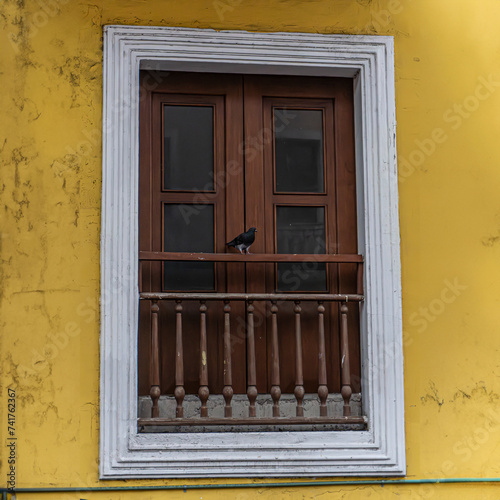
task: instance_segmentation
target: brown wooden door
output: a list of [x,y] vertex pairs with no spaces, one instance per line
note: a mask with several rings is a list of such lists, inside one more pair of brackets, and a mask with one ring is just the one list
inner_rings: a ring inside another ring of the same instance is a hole
[[[140,113],[140,250],[226,252],[225,243],[253,225],[258,229],[252,253],[357,253],[352,91],[352,80],[279,76],[273,77],[230,75],[168,73],[154,81],[162,81],[152,90],[145,91]],[[354,293],[356,289],[356,269],[347,265],[328,265],[311,262],[302,264],[264,264],[156,263],[145,267],[143,273],[143,291],[286,292],[334,292]],[[199,304],[183,301],[185,386],[187,394],[197,394],[199,378]],[[223,382],[222,306],[210,302],[208,317],[208,360],[210,393],[221,393]],[[292,393],[294,385],[294,302],[280,305],[279,319],[281,384],[283,393]],[[302,303],[302,318],[305,388],[307,392],[317,392],[317,305]],[[270,314],[263,303],[255,305],[258,393],[270,392]],[[233,372],[234,393],[246,393],[246,353],[244,311],[243,304],[232,303],[232,348]],[[340,392],[338,325],[337,305],[331,305],[327,313],[328,384],[330,392]],[[140,311],[139,346],[139,393],[149,394],[149,312],[145,304]],[[161,328],[161,393],[172,394],[174,389],[174,330]],[[359,329],[357,316],[351,314],[350,337],[352,379],[359,381]],[[174,324],[174,304],[161,304],[160,325]],[[352,385],[359,392],[359,382]]]
[[[272,77],[250,76],[244,80],[245,141],[250,147],[245,156],[245,206],[248,225],[264,229],[255,247],[255,252],[272,253],[357,253],[356,205],[353,132],[352,81],[345,79],[330,79],[281,76]],[[356,292],[355,267],[328,265],[311,262],[302,264],[247,265],[247,291],[317,292]],[[281,390],[285,393],[293,393],[295,378],[294,304],[289,302],[280,306],[279,322]],[[301,303],[302,338],[305,391],[314,393],[317,389],[317,303]],[[338,306],[332,303],[326,316],[326,329],[332,333],[326,339],[328,384],[330,392],[340,392]],[[270,390],[270,364],[264,353],[271,352],[269,319],[261,324],[257,334],[258,392]],[[356,316],[352,315],[350,344],[353,362],[354,391],[359,391],[359,329]]]

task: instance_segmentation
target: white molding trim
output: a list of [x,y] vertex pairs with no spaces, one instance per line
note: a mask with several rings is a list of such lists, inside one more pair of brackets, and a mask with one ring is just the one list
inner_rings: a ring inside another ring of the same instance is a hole
[[[301,33],[259,33],[137,26],[107,26],[104,30],[104,86],[101,269],[101,347],[100,478],[225,477],[394,476],[405,474],[405,456],[400,255],[395,130],[394,60],[392,37],[305,34]],[[354,77],[358,190],[359,245],[365,256],[365,301],[362,320],[363,400],[369,424],[367,431],[317,432],[166,434],[138,434],[136,428],[137,406],[137,350],[138,292],[137,288],[138,236],[138,75],[141,68],[171,70]]]

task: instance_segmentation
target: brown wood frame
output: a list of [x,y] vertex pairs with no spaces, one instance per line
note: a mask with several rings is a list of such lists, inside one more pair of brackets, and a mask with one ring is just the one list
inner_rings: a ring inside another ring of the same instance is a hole
[[[140,104],[140,138],[139,211],[140,223],[139,250],[162,252],[161,228],[155,221],[162,220],[162,214],[157,212],[162,202],[179,203],[196,203],[205,202],[219,204],[216,208],[215,252],[225,251],[226,234],[237,234],[243,231],[244,216],[243,197],[243,165],[238,147],[243,142],[242,103],[241,77],[228,75],[221,79],[217,74],[191,74],[170,72],[154,80],[159,83],[152,92],[145,83]],[[215,192],[191,192],[179,190],[163,191],[162,161],[161,152],[162,122],[159,106],[160,102],[184,104],[188,103],[214,105],[216,110],[214,117],[214,144]],[[142,303],[139,313],[139,394],[148,391],[149,381],[144,376],[151,348],[148,332],[150,328],[150,311]],[[244,267],[237,263],[230,276],[226,277],[224,265],[216,265],[217,291],[238,292],[244,279]],[[166,347],[172,340],[168,333],[161,338],[161,387],[171,392],[173,376],[173,350]],[[162,290],[162,262],[152,262],[143,264],[141,287],[145,290]],[[215,318],[208,318],[208,343],[218,358],[223,347],[217,333],[219,326]],[[175,315],[175,311],[160,303],[159,322],[166,325]],[[230,189],[222,189],[217,184],[219,173],[230,168]],[[213,369],[208,378],[218,387],[222,382],[220,374]],[[184,339],[186,344],[197,345],[196,332]],[[233,358],[235,363],[244,363],[244,353],[235,352]],[[235,385],[244,387],[244,380],[235,373]],[[184,316],[194,316],[198,311],[190,310],[188,306]],[[148,72],[141,72],[141,86],[147,78]],[[185,375],[196,379],[196,369]],[[195,386],[187,384],[187,389],[193,391]],[[226,122],[234,123],[233,127],[226,127]],[[236,216],[232,218],[227,217],[228,211]],[[155,186],[162,186],[160,191]]]
[[[269,127],[272,131],[272,137],[275,138],[275,124],[274,117],[276,108],[285,108],[291,110],[295,109],[300,110],[318,110],[322,111],[323,131],[323,179],[324,183],[322,192],[289,192],[277,191],[276,186],[276,157],[274,147],[274,141],[271,142],[272,148],[267,152],[272,154],[270,162],[272,164],[272,169],[265,168],[266,179],[268,183],[271,174],[272,178],[272,189],[273,195],[279,197],[288,195],[292,196],[299,195],[301,198],[306,195],[310,195],[315,197],[319,195],[328,195],[328,180],[335,177],[333,172],[329,172],[327,166],[330,162],[329,155],[334,153],[333,148],[333,104],[332,100],[317,99],[312,97],[303,99],[295,98],[275,98],[263,97],[263,109],[265,128]],[[268,112],[271,107],[271,113]]]
[[216,253],[192,253],[170,252],[155,252],[141,251],[139,254],[139,261],[172,261],[185,260],[202,261],[225,262],[248,262],[252,263],[291,262],[302,262],[310,260],[317,260],[318,262],[337,263],[363,263],[363,256],[354,254],[262,254]]
[[[159,190],[154,188],[151,193],[153,198],[153,218],[162,221],[161,227],[157,224],[152,226],[153,240],[153,247],[163,249],[164,237],[163,210],[164,204],[200,205],[204,204],[213,205],[214,217],[214,251],[221,251],[220,244],[221,235],[225,222],[225,194],[217,190],[215,179],[224,174],[225,166],[224,144],[225,130],[225,108],[223,96],[170,94],[154,93],[152,97],[152,133],[155,138],[152,149],[152,182],[153,186],[162,186]],[[164,105],[172,105],[211,106],[213,110],[213,148],[214,156],[213,160],[214,190],[207,191],[191,190],[166,190],[164,184],[164,155],[163,144],[164,130]],[[220,266],[214,266],[214,290],[217,290],[218,283],[224,283],[224,269]],[[162,269],[160,273],[162,290],[166,289],[163,282],[164,274]],[[154,278],[159,275],[153,272]],[[155,207],[161,212],[156,212]]]
[[[245,185],[245,201],[247,226],[266,227],[265,238],[257,240],[252,248],[254,252],[275,253],[275,228],[266,223],[266,214],[273,213],[275,204],[317,204],[321,199],[326,207],[326,215],[330,221],[329,231],[326,227],[327,253],[357,253],[357,236],[356,191],[354,163],[354,125],[352,80],[346,79],[327,79],[314,77],[256,76],[244,76],[245,142],[261,135],[260,130],[272,130],[272,115],[269,110],[287,102],[294,108],[303,105],[302,109],[316,108],[318,103],[325,109],[324,120],[328,120],[324,127],[324,162],[326,178],[325,194],[296,193],[290,194],[275,193],[274,178],[274,153],[271,147],[263,148],[259,153],[245,157],[246,180]],[[275,266],[270,264],[247,265],[247,292],[262,292],[262,273],[265,273],[266,291],[273,292],[275,287]],[[354,391],[360,391],[360,378],[359,316],[353,316],[349,321],[350,342],[352,357],[351,367]],[[336,353],[340,352],[340,338],[329,336],[327,340],[327,351],[334,354],[328,365],[328,386],[330,390],[340,390],[340,359]],[[355,269],[339,270],[337,266],[329,265],[330,292],[335,291],[330,288],[354,290],[351,276],[356,276]],[[256,329],[258,359],[263,360],[262,353],[271,351],[271,339],[265,333],[271,329],[270,320]],[[340,331],[340,317],[337,310],[330,306],[325,319],[325,329]],[[282,359],[294,359],[295,352],[293,340],[280,338],[280,354]],[[268,363],[258,367],[258,387],[271,386],[271,371]],[[293,331],[292,324],[287,324],[281,331]],[[313,363],[307,368],[312,376],[316,369]],[[288,378],[293,379],[293,367],[290,367]],[[316,346],[313,339],[310,352],[315,352]],[[306,324],[303,329],[308,329],[306,315],[302,316]],[[327,113],[331,113],[331,122],[327,118]],[[290,310],[290,321],[294,320]],[[336,217],[340,210],[342,217]],[[314,320],[311,313],[310,324]]]
[[[214,163],[215,179],[225,164],[228,175],[223,196],[216,211],[216,254],[225,256],[215,262],[226,262],[225,255],[235,258],[229,273],[225,274],[225,264],[216,265],[217,292],[241,292],[242,283],[246,283],[246,291],[250,293],[274,292],[275,260],[261,261],[253,255],[225,254],[224,242],[251,226],[267,228],[260,232],[252,248],[253,253],[267,255],[275,253],[274,224],[266,223],[266,213],[274,212],[276,205],[313,205],[325,206],[326,255],[357,253],[352,80],[346,79],[331,79],[279,76],[274,77],[202,74],[185,74],[172,72],[166,75],[156,89],[140,102],[140,226],[149,229],[150,237],[140,233],[140,249],[149,252],[162,252],[161,237],[151,235],[155,232],[153,211],[154,197],[164,197],[167,203],[196,203],[200,195],[180,190],[163,190],[162,160],[160,174],[154,172],[158,154],[158,127],[155,123],[155,102],[184,103],[212,104],[219,110],[223,99],[225,140],[216,131],[222,127],[220,113],[215,112],[214,141],[214,155],[220,155]],[[263,134],[267,126],[273,125],[272,114],[266,115],[266,109],[280,107],[284,102],[301,109],[324,109],[324,152],[325,193],[275,193],[274,151],[267,145]],[[355,263],[339,266],[330,262],[327,266],[328,291],[345,290],[351,293],[359,288]],[[267,359],[271,339],[265,334],[271,325],[265,322],[255,327],[256,349],[264,363],[257,371],[259,391],[264,392],[271,382]],[[359,318],[351,314],[349,318],[349,335],[353,391],[360,391]],[[156,277],[162,276],[160,261],[142,265],[141,288],[145,291],[163,289]],[[328,363],[328,385],[330,392],[340,391],[339,356]],[[221,359],[222,344],[216,333],[220,325],[216,322],[209,326],[209,344],[216,344],[217,357]],[[328,331],[336,330],[340,320],[338,312],[330,307],[325,324]],[[165,356],[162,360],[162,387],[167,389],[171,363]],[[139,365],[145,367],[150,341],[143,337]],[[339,352],[339,339],[329,338],[326,343],[328,352]],[[244,350],[240,352],[233,351],[233,365],[246,364]],[[149,311],[141,315],[139,330],[148,329]],[[245,392],[245,379],[237,379],[233,382],[236,392]],[[161,195],[151,195],[159,174],[162,187]],[[208,378],[218,387],[223,383],[219,374],[211,373]],[[173,311],[160,310],[160,320],[163,325]],[[207,198],[220,196],[216,181],[216,193],[204,192]],[[142,394],[149,391],[149,385],[142,383]],[[321,255],[315,255],[314,261],[321,262]],[[296,261],[308,261],[302,255]],[[238,303],[232,310],[238,315]],[[183,260],[191,260],[188,253]],[[347,216],[336,217],[339,212]],[[282,360],[287,358],[286,348]],[[288,354],[293,359],[293,349]],[[165,99],[164,92],[171,94]]]
[[[161,94],[157,94],[153,96],[153,114],[156,109],[157,111],[158,103],[161,107],[161,137],[164,137],[164,105],[192,106],[211,107],[213,111],[213,150],[214,154],[213,169],[212,173],[215,181],[220,166],[218,160],[222,153],[221,142],[223,142],[224,136],[219,130],[224,121],[224,108],[222,96],[195,96],[175,95],[169,94],[165,96]],[[162,193],[167,193],[184,192],[188,193],[194,191],[183,189],[167,189],[164,184],[165,176],[165,172],[164,168],[165,164],[164,149],[162,144],[161,151],[161,171]],[[214,189],[210,190],[196,190],[196,193],[216,193],[216,185],[214,182]]]

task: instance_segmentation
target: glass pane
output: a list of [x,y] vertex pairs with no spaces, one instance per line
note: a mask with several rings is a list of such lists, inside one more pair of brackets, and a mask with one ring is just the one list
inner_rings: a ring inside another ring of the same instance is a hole
[[[214,205],[196,204],[164,204],[164,252],[214,252]],[[164,288],[170,290],[215,290],[215,276],[214,263],[206,262],[164,262]]]
[[274,108],[274,130],[275,152],[276,186],[276,192],[315,192],[320,193],[324,192],[323,141],[323,112],[319,110],[305,110],[278,108]]
[[[325,228],[325,207],[278,206],[276,214],[277,218],[277,253],[301,254],[324,254],[326,249]],[[281,291],[326,291],[327,287],[326,270],[326,263],[306,262],[304,263],[281,263],[277,265],[277,288]]]
[[209,106],[186,106],[164,105],[163,109],[164,161],[164,189],[214,191],[214,181],[213,108]]

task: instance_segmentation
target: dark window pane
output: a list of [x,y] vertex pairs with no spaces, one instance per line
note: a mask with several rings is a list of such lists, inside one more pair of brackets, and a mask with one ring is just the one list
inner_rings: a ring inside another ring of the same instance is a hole
[[[325,228],[325,207],[278,206],[276,214],[277,218],[277,253],[302,254],[324,254],[326,249]],[[326,272],[326,264],[315,262],[307,262],[303,263],[281,263],[277,265],[277,288],[281,291],[326,291],[327,287]]]
[[[194,204],[164,204],[164,252],[214,252],[214,205]],[[215,290],[215,279],[214,264],[207,262],[164,262],[164,288],[170,290]]]
[[213,108],[209,106],[184,106],[164,105],[163,109],[164,161],[164,188],[176,190],[191,190],[210,191],[214,189],[214,158],[213,135]]
[[315,192],[320,193],[324,192],[323,141],[323,112],[319,110],[305,110],[278,108],[274,108],[274,127],[276,182],[276,192]]

